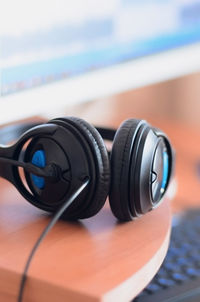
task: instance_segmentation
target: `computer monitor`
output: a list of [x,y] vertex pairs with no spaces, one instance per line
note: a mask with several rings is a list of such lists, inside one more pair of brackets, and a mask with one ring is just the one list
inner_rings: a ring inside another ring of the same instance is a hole
[[170,79],[200,70],[200,0],[83,0],[75,0],[71,1],[63,0],[36,0],[28,1],[20,0],[16,1],[6,0],[2,6],[1,22],[3,26],[1,30],[1,73],[0,124],[30,116],[59,112],[63,107],[82,102],[104,97],[127,90]]

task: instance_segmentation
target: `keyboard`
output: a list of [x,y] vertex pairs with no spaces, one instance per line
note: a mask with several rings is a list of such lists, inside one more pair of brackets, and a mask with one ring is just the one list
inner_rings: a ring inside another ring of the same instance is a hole
[[174,217],[173,222],[170,244],[166,257],[160,269],[149,285],[132,301],[135,302],[200,302],[200,209],[187,210],[184,214]]

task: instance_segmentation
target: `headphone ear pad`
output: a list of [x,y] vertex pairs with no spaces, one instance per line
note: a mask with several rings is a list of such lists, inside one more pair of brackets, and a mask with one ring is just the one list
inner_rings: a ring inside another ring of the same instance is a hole
[[111,155],[111,186],[110,191],[109,198],[111,209],[113,213],[119,220],[126,221],[133,219],[133,215],[130,210],[129,197],[129,171],[130,167],[131,155],[130,150],[134,145],[138,131],[144,123],[146,122],[142,120],[130,119],[122,123],[118,129],[114,138],[112,150]]
[[[63,121],[74,126],[84,137],[89,145],[94,158],[96,169],[96,179],[95,188],[88,188],[95,191],[94,192],[92,199],[87,207],[82,210],[79,214],[77,218],[87,218],[92,216],[96,214],[103,206],[105,202],[109,192],[110,182],[110,164],[107,150],[103,140],[98,131],[91,125],[87,122],[79,118],[75,117],[69,117],[65,118],[59,118],[58,121]],[[90,164],[90,158],[87,163]]]

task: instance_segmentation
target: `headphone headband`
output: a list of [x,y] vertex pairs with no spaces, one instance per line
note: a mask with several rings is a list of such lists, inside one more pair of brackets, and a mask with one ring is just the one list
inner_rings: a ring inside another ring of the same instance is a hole
[[[6,126],[1,129],[0,130],[0,144],[5,145],[9,144],[10,142],[15,141],[25,132],[33,127],[37,126],[42,125],[42,123],[36,122],[24,123],[10,125]],[[99,127],[95,127],[102,137],[102,138],[106,140],[113,141],[116,131],[115,129]]]

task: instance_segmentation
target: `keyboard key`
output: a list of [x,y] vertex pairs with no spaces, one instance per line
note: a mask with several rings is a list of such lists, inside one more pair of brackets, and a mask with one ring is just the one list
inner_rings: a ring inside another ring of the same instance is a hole
[[188,280],[189,278],[189,276],[179,273],[174,273],[171,275],[174,280],[178,282],[182,282]]
[[152,293],[161,289],[163,288],[158,284],[152,283],[151,283],[147,286],[146,290],[151,293]]
[[168,287],[172,286],[176,284],[174,280],[172,279],[167,279],[161,278],[157,280],[158,283],[164,287]]
[[187,257],[181,257],[177,259],[177,265],[182,266],[180,267],[185,266],[190,266],[191,264],[191,259]]
[[200,275],[200,270],[195,268],[187,268],[186,270],[186,274],[192,277],[199,277]]
[[166,270],[171,271],[179,272],[181,269],[180,264],[172,262],[166,262],[163,266]]

